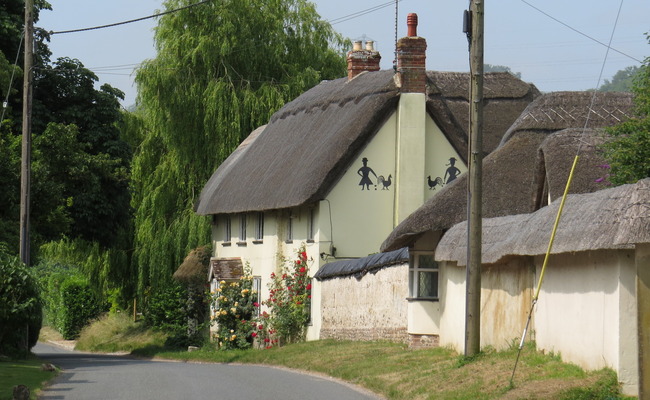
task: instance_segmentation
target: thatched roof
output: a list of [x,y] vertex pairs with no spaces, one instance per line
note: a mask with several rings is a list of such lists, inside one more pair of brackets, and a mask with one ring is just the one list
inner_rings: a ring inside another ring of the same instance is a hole
[[[632,248],[639,243],[650,243],[650,177],[636,183],[602,190],[595,193],[568,195],[555,239],[552,254],[608,249],[621,249]],[[545,254],[559,205],[559,199],[550,205],[530,214],[516,215],[483,220],[483,240],[482,263],[493,264],[509,256],[533,256]],[[444,235],[436,250],[436,260],[454,261],[461,265],[466,265],[466,221],[455,226]]]
[[[205,185],[195,211],[201,215],[271,210],[298,206],[323,199],[358,153],[372,138],[384,122],[396,109],[399,98],[399,90],[395,83],[393,70],[363,73],[349,81],[345,78],[324,82],[304,93],[274,114],[266,127],[259,128],[221,165]],[[427,111],[440,126],[450,142],[464,159],[467,148],[468,73],[428,72]],[[485,94],[487,113],[503,116],[486,124],[485,141],[494,147],[509,125],[539,92],[534,86],[527,84],[507,73],[492,73],[485,76],[486,88]]]
[[204,246],[191,250],[190,252],[178,269],[173,273],[173,278],[178,281],[190,284],[198,284],[205,283],[208,271],[211,254],[210,246]]
[[527,131],[549,133],[569,128],[601,128],[615,125],[632,117],[632,94],[621,92],[554,92],[543,95],[531,103],[508,130],[501,140],[502,145],[518,133]]
[[374,254],[366,257],[355,259],[346,259],[333,262],[323,265],[314,276],[318,281],[342,277],[354,276],[355,278],[360,279],[368,273],[375,273],[384,268],[408,262],[409,258],[408,248],[403,248],[391,252]]
[[[545,204],[546,198],[550,195],[552,200],[562,195],[574,157],[579,152],[580,156],[570,193],[587,193],[605,188],[603,184],[594,181],[605,173],[599,166],[605,162],[600,155],[597,147],[604,139],[602,129],[582,129],[585,122],[579,115],[586,115],[591,103],[591,93],[560,92],[543,95],[530,104],[509,130],[499,148],[485,158],[483,164],[483,217],[487,218],[532,212]],[[382,251],[389,251],[409,245],[428,230],[441,231],[467,219],[467,175],[461,175],[398,225],[380,247]],[[598,114],[602,117],[590,117],[589,127],[610,126],[632,114],[632,97],[623,93],[598,93],[594,104],[601,104]],[[608,98],[612,100],[613,107],[606,106]],[[564,115],[553,110],[565,110]],[[606,114],[603,109],[615,110]]]

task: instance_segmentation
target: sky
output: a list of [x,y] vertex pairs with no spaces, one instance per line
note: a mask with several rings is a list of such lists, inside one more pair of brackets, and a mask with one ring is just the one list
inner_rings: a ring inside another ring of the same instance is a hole
[[[645,34],[650,31],[650,0],[486,0],[485,6],[484,63],[508,66],[513,72],[521,72],[523,80],[533,83],[543,92],[585,90],[597,87],[606,79],[610,80],[616,72],[629,66],[639,66],[644,59],[650,56],[650,46]],[[125,108],[135,103],[137,89],[133,82],[134,71],[142,61],[156,57],[153,36],[157,18],[119,26],[84,32],[52,35],[50,46],[53,61],[59,57],[76,58],[99,77],[100,84],[107,83],[125,92]],[[468,41],[462,30],[463,10],[469,8],[469,0],[400,0],[397,8],[398,38],[406,35],[406,15],[415,11],[419,20],[418,35],[427,39],[427,70],[464,72],[469,70]],[[332,23],[335,30],[350,39],[373,40],[382,56],[381,69],[391,69],[394,57],[396,9],[394,0],[318,0],[313,2],[322,18]],[[42,10],[37,26],[53,32],[109,24],[148,16],[164,10],[163,0],[49,0],[53,10]],[[611,50],[606,47],[611,38]]]

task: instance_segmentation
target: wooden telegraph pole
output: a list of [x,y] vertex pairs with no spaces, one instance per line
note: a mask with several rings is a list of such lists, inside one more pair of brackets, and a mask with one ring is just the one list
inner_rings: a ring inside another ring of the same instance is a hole
[[25,42],[24,61],[23,107],[22,136],[21,177],[20,229],[20,258],[22,262],[29,266],[30,264],[30,234],[29,234],[31,178],[31,115],[32,109],[33,55],[34,34],[33,27],[33,0],[25,0],[25,33],[24,38]]
[[471,356],[480,353],[480,315],[481,293],[481,252],[482,230],[482,166],[483,92],[483,52],[484,10],[483,0],[472,0],[470,8],[471,33],[470,44],[470,131],[468,197],[468,233],[466,283],[466,307],[465,356]]

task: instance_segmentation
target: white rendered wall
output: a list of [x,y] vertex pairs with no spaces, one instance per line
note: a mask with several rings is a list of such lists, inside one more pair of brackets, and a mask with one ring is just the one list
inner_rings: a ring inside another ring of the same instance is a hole
[[620,250],[621,251],[597,251],[572,255],[551,256],[535,313],[536,341],[538,349],[555,352],[561,355],[563,361],[574,363],[588,370],[610,367],[619,374],[619,379],[627,389],[638,385],[635,376],[637,351],[635,346],[636,320],[636,307],[634,299],[635,266],[633,252]]

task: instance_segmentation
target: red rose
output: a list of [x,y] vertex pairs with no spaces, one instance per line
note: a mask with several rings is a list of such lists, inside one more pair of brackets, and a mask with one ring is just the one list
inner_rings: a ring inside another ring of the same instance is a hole
[[311,283],[310,283],[306,286],[306,290],[311,290]]
[[306,270],[306,268],[305,267],[301,267],[299,271],[300,273],[304,273]]
[[258,334],[254,332],[250,335],[253,337],[256,337],[257,335]]

